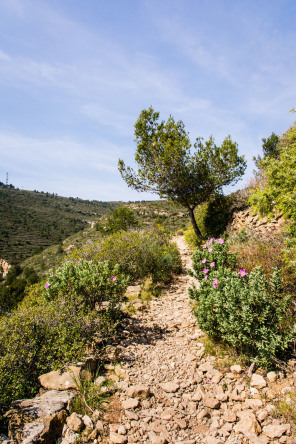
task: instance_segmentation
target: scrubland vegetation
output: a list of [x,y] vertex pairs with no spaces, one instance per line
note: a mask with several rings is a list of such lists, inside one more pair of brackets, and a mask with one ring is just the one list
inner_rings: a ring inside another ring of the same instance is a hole
[[[66,235],[66,229],[58,234],[60,243],[14,267],[8,275],[0,293],[0,416],[4,413],[14,399],[32,396],[38,392],[38,378],[40,374],[80,358],[86,350],[95,352],[113,338],[122,314],[121,307],[127,285],[149,282],[152,290],[169,283],[174,274],[181,271],[180,255],[175,245],[170,242],[170,235],[185,227],[184,205],[176,198],[175,207],[167,201],[132,203],[128,206],[119,206],[114,202],[114,211],[96,220],[93,227],[75,234],[61,243],[61,235]],[[200,289],[192,288],[189,295],[195,302],[195,312],[198,324],[214,342],[230,346],[249,361],[266,368],[283,365],[290,356],[296,356],[292,345],[295,339],[296,269],[295,199],[296,127],[294,126],[281,138],[264,139],[264,156],[256,158],[257,167],[256,188],[226,196],[222,194],[220,185],[214,186],[209,177],[205,177],[213,192],[195,209],[194,220],[198,227],[198,237],[194,223],[186,229],[185,238],[193,250],[193,274],[200,282]],[[275,239],[258,239],[245,231],[229,236],[224,232],[234,212],[249,205],[260,214],[284,213],[287,228]],[[197,145],[206,159],[212,151],[221,155],[229,149],[233,162],[233,179],[244,171],[244,159],[237,156],[236,147],[228,138],[221,150],[210,140],[205,146]],[[203,166],[202,158],[197,156],[194,162],[187,158],[188,139],[183,127],[171,120],[157,130],[167,129],[169,133],[164,133],[166,146],[171,147],[170,141],[176,142],[175,129],[181,130],[181,150],[195,172],[198,163]],[[122,174],[136,186],[136,179],[121,162]],[[164,156],[163,161],[168,170],[171,164],[169,157]]]
[[[150,291],[169,282],[174,274],[181,271],[180,255],[176,246],[170,242],[170,236],[163,226],[151,223],[143,230],[141,218],[137,218],[137,214],[127,207],[120,207],[103,221],[99,222],[99,226],[75,236],[76,242],[72,243],[70,249],[59,253],[57,258],[54,251],[58,252],[58,247],[50,247],[49,252],[42,252],[49,254],[47,265],[55,265],[50,268],[44,267],[42,274],[37,275],[32,263],[24,269],[31,270],[32,275],[27,272],[28,278],[42,279],[33,285],[18,276],[24,275],[20,267],[14,267],[7,277],[5,284],[18,282],[22,291],[14,292],[12,286],[2,286],[3,292],[0,301],[2,315],[0,319],[0,387],[1,395],[0,414],[3,415],[13,400],[36,395],[39,386],[38,377],[42,373],[61,367],[67,363],[80,359],[87,349],[95,353],[116,335],[116,327],[121,315],[120,307],[124,300],[124,294],[128,284],[150,282]],[[56,262],[52,263],[51,256],[55,257]],[[4,291],[9,289],[10,293]]]

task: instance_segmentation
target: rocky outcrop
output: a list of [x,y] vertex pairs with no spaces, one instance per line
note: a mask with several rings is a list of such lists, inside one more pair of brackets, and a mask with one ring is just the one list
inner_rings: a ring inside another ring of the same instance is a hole
[[234,234],[241,231],[243,229],[245,229],[247,233],[254,236],[258,238],[275,237],[282,232],[285,221],[280,213],[275,219],[269,219],[265,217],[262,218],[258,215],[254,215],[251,208],[247,208],[247,209],[240,211],[235,212],[233,216],[232,222],[228,226],[226,231],[230,234]]
[[11,266],[6,260],[2,259],[0,259],[0,271],[2,268],[3,272],[3,277],[5,277],[6,276],[8,272],[11,267]]
[[69,401],[75,396],[75,393],[70,391],[61,391],[51,390],[36,398],[27,400],[19,400],[12,403],[11,410],[7,412],[5,416],[9,419],[9,425],[8,434],[11,439],[18,443],[27,444],[32,443],[53,444],[57,438],[61,436],[66,417],[68,416],[67,410]]

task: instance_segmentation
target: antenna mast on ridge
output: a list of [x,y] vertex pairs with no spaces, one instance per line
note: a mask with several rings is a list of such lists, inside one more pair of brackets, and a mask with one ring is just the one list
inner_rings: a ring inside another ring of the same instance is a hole
[[8,171],[6,174],[6,184],[8,187]]

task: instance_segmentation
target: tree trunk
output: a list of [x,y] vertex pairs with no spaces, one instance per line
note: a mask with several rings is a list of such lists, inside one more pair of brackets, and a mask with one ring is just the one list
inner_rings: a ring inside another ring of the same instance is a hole
[[202,239],[202,235],[196,223],[196,221],[194,215],[194,210],[190,208],[188,208],[188,212],[193,228],[196,235],[199,239]]

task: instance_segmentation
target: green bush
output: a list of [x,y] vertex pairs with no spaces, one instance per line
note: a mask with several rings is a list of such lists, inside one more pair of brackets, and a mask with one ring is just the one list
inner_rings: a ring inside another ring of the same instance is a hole
[[119,272],[119,265],[110,265],[107,261],[98,263],[93,261],[87,261],[80,259],[76,262],[67,262],[58,267],[56,271],[50,271],[47,278],[47,282],[45,286],[44,293],[45,298],[50,301],[55,300],[61,297],[71,300],[80,297],[89,308],[93,309],[97,306],[100,307],[102,303],[107,301],[111,310],[116,309],[122,300],[124,294],[128,284],[128,278]]
[[137,227],[139,226],[139,222],[136,217],[134,212],[128,207],[122,205],[115,209],[111,214],[107,216],[107,220],[105,224],[98,223],[97,230],[106,233],[111,234],[120,231],[126,231],[131,228]]
[[200,327],[214,339],[224,341],[235,347],[238,352],[242,352],[262,365],[267,367],[288,348],[293,336],[293,325],[290,317],[291,311],[291,299],[283,294],[279,271],[275,270],[268,280],[260,267],[256,267],[249,275],[243,268],[235,272],[236,255],[228,252],[228,246],[221,240],[211,241],[203,248],[198,250],[194,253],[193,260],[194,277],[200,280],[200,289],[192,288],[189,295],[196,300],[198,304],[195,314]]
[[2,316],[0,320],[0,391],[1,395],[0,408],[0,428],[3,413],[8,409],[13,400],[35,396],[39,389],[38,375],[62,367],[64,362],[80,359],[85,351],[86,344],[90,344],[95,332],[100,332],[105,326],[105,321],[87,309],[81,298],[73,299],[60,298],[49,302],[44,299],[41,284],[34,285],[28,295],[14,312],[7,316]]
[[81,249],[73,251],[72,256],[76,259],[80,257],[88,260],[92,260],[96,262],[108,260],[111,266],[119,263],[121,272],[129,275],[133,283],[151,276],[154,284],[158,282],[169,282],[174,274],[181,271],[181,261],[179,251],[175,244],[171,243],[162,229],[160,228],[153,231],[144,233],[136,232],[118,232],[98,242],[95,242]]
[[291,229],[295,237],[296,229],[296,208],[295,204],[296,194],[296,176],[295,172],[296,158],[296,122],[280,139],[276,146],[276,156],[269,155],[260,160],[260,167],[262,170],[262,180],[259,186],[251,192],[250,201],[251,205],[259,212],[264,215],[273,215],[275,211],[282,213],[291,224]]

